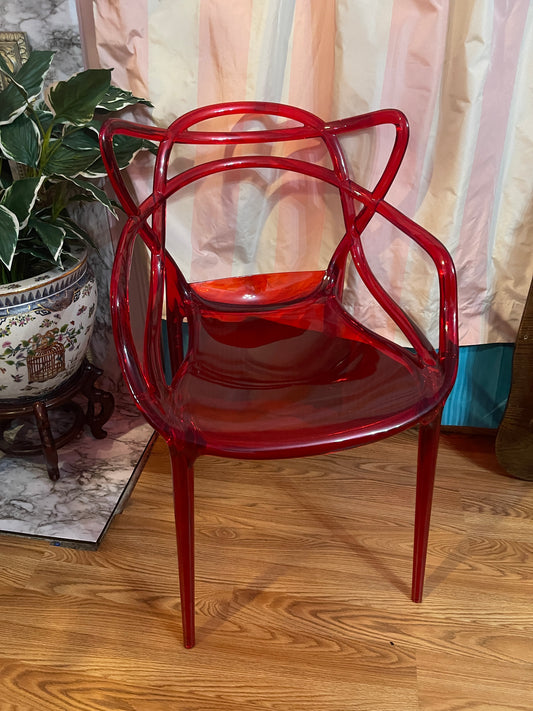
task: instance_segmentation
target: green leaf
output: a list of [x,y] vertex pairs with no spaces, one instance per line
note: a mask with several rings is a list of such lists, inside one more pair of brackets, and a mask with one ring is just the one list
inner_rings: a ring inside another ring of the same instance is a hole
[[98,134],[91,130],[82,129],[78,129],[63,136],[63,144],[72,149],[81,151],[88,150],[95,150],[99,151],[99,147]]
[[66,239],[80,241],[97,250],[97,246],[88,233],[71,219],[64,215],[62,215],[56,219],[56,223],[60,225],[65,229],[66,235]]
[[86,150],[78,152],[58,143],[58,147],[52,153],[42,168],[46,175],[60,175],[64,177],[74,177],[86,170],[100,155],[100,151],[97,148],[92,151]]
[[0,205],[0,261],[10,270],[17,244],[19,231],[19,223],[16,215],[3,205]]
[[100,129],[101,131],[102,121],[94,120],[91,121],[84,126],[84,130],[96,135],[97,139],[99,137]]
[[139,104],[143,104],[152,108],[153,104],[149,101],[135,96],[130,92],[111,85],[104,96],[97,105],[97,109],[114,112],[122,109],[128,106]]
[[[62,266],[61,257],[61,253],[56,261],[54,260],[51,255],[49,250],[40,243],[36,243],[36,237],[33,238],[35,243],[28,246],[21,246],[17,248],[17,255],[21,254],[30,255],[34,258],[33,265],[38,265],[37,272],[32,265],[31,270],[35,275],[46,270],[52,266]],[[26,275],[31,276],[31,271]]]
[[26,93],[28,101],[34,101],[42,92],[45,77],[50,67],[54,55],[54,51],[32,51],[27,60],[15,74],[15,80],[18,85],[23,87]]
[[23,229],[27,225],[40,188],[44,178],[23,178],[13,182],[11,186],[7,188],[2,197],[1,204],[6,208],[16,215],[19,225],[19,229]]
[[68,180],[82,190],[90,195],[92,199],[101,203],[117,218],[117,214],[114,208],[114,204],[103,190],[99,188],[89,181],[78,178],[69,177]]
[[35,217],[31,221],[31,226],[39,235],[43,243],[47,248],[54,261],[58,260],[62,250],[65,237],[65,231],[63,227],[45,221]]
[[15,74],[9,72],[10,82],[6,88],[0,94],[0,125],[11,123],[26,109],[27,103],[36,99],[42,91],[45,76],[50,66],[54,53],[49,51],[35,51],[30,54],[28,59]]
[[[137,152],[147,148],[151,152],[157,152],[156,147],[150,142],[145,140],[123,135],[116,135],[113,140],[114,150],[119,169],[127,167]],[[101,158],[90,165],[90,167],[81,174],[85,177],[100,177],[108,176]]]
[[12,70],[2,55],[0,53],[0,72],[11,78],[13,77],[13,73]]
[[25,97],[12,82],[0,93],[0,125],[8,124],[15,120],[18,116],[22,114],[27,106]]
[[111,70],[103,69],[90,69],[75,75],[67,81],[61,81],[49,90],[48,103],[56,115],[55,121],[59,123],[66,123],[81,126],[91,121],[98,102],[102,99],[110,85]]
[[0,160],[0,191],[3,191],[13,183],[13,177],[10,166],[9,162],[6,160]]
[[148,150],[153,156],[157,155],[159,149],[158,145],[152,142],[147,140],[143,140],[143,149]]
[[40,133],[34,122],[27,115],[23,114],[19,116],[11,124],[0,125],[0,149],[5,157],[16,162],[35,168],[38,164],[41,147]]
[[36,108],[35,111],[40,124],[44,134],[46,133],[53,121],[54,117],[53,113],[46,109]]

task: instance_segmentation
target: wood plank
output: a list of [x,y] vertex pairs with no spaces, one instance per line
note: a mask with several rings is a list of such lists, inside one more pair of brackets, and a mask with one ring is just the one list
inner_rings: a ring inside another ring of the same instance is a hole
[[403,689],[398,700],[398,689],[390,686],[374,685],[358,680],[343,683],[328,676],[302,679],[297,675],[271,677],[258,666],[254,669],[254,684],[250,685],[232,676],[221,677],[216,674],[203,676],[201,685],[196,674],[173,673],[172,681],[156,682],[149,686],[132,681],[119,687],[103,674],[99,677],[50,669],[45,666],[23,665],[13,661],[4,666],[4,678],[7,689],[2,708],[29,711],[166,711],[173,709],[188,711],[202,711],[206,709],[219,709],[223,711],[247,711],[251,709],[276,711],[287,708],[296,711],[306,711],[310,708],[319,708],[325,711],[336,711],[340,708],[350,711],[367,711],[372,703],[382,711],[418,711],[416,690]]
[[31,577],[37,565],[43,559],[48,544],[44,541],[36,542],[26,538],[6,535],[0,538],[1,542],[0,547],[0,589],[4,586],[11,586],[16,588],[23,587]]
[[99,551],[76,550],[0,536],[0,711],[156,711],[181,710],[358,711],[533,710],[533,614],[533,487],[505,475],[495,459],[493,439],[444,435],[440,452],[424,603],[415,606],[409,598],[416,447],[416,433],[408,432],[376,445],[349,452],[303,460],[266,462],[229,462],[210,457],[199,461],[197,469],[197,647],[186,651],[182,646],[169,462],[163,443],[158,442],[124,512],[115,518]]
[[533,666],[490,662],[473,660],[467,664],[462,663],[455,655],[428,653],[417,653],[418,681],[420,704],[420,711],[450,711],[460,709],[466,709],[474,711],[530,711],[533,707]]

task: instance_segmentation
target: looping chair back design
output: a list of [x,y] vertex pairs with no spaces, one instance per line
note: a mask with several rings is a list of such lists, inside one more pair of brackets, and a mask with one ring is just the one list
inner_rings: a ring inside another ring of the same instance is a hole
[[[384,200],[408,146],[408,122],[401,112],[389,109],[329,122],[294,107],[271,103],[239,102],[208,106],[187,113],[164,129],[111,118],[101,129],[101,145],[105,165],[115,191],[128,216],[115,256],[111,285],[111,305],[115,340],[123,373],[140,411],[168,443],[172,464],[184,645],[194,646],[194,570],[193,469],[197,456],[205,454],[236,458],[265,459],[320,454],[373,442],[418,424],[419,434],[412,599],[420,603],[422,595],[432,496],[442,408],[455,380],[458,354],[456,280],[452,260],[440,241]],[[333,187],[338,193],[344,228],[326,269],[255,274],[189,282],[167,248],[167,203],[178,192],[211,175],[269,168],[304,175]],[[361,236],[374,215],[379,215],[423,249],[435,266],[440,292],[438,349],[433,347],[420,328],[378,281],[366,258]],[[349,164],[341,145],[342,137],[386,124],[392,125],[396,137],[385,169],[372,190],[362,186],[351,177]],[[124,135],[158,144],[151,194],[138,205],[122,178],[114,149]],[[400,345],[362,324],[344,307],[342,298],[349,259],[369,292],[402,332],[409,345]],[[150,278],[143,347],[137,350],[131,324],[129,279],[134,243],[142,239],[150,255]],[[171,153],[187,144],[196,147],[199,156],[207,145],[227,148],[221,157],[191,165],[170,176]],[[298,153],[285,155],[265,147],[308,139],[321,141],[330,165],[307,161]],[[201,122],[232,116],[275,117],[276,125],[243,131],[239,122],[229,130],[199,129]],[[163,312],[166,317],[172,378],[165,377],[161,328]],[[185,322],[188,328],[187,343],[183,336]]]

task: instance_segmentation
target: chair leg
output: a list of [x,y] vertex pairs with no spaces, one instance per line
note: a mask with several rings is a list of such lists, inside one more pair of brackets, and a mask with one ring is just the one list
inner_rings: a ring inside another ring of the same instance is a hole
[[442,410],[439,410],[433,420],[426,424],[420,425],[418,448],[415,525],[412,582],[412,600],[417,603],[422,601],[429,531],[434,483],[435,472],[439,442],[440,426]]
[[186,455],[183,451],[170,445],[169,447],[171,457],[174,495],[174,505],[179,573],[181,607],[183,631],[183,643],[186,648],[192,648],[195,643],[194,596],[194,460]]

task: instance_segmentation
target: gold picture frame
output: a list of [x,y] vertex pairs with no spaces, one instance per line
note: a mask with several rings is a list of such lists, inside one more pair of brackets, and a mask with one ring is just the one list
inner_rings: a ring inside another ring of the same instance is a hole
[[[11,69],[16,71],[29,56],[29,45],[27,35],[23,32],[0,32],[0,54]],[[4,89],[7,83],[7,79],[4,75],[0,73],[0,89]]]

